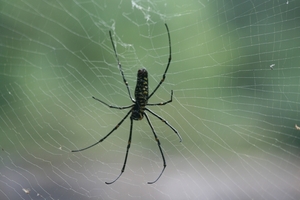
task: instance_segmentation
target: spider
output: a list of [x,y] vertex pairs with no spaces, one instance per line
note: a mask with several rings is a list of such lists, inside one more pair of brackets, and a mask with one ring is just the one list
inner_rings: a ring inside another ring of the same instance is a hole
[[129,96],[133,104],[126,106],[116,106],[110,105],[99,99],[95,97],[91,97],[110,108],[119,109],[121,110],[130,108],[129,112],[125,116],[108,134],[97,142],[89,146],[82,149],[76,150],[72,150],[72,152],[76,152],[83,151],[92,147],[102,142],[116,130],[131,113],[130,120],[130,131],[129,136],[125,158],[121,172],[118,177],[114,180],[110,182],[104,182],[107,184],[111,184],[118,180],[121,175],[124,172],[131,143],[132,134],[133,120],[142,120],[144,115],[153,133],[155,139],[159,148],[162,157],[163,163],[163,168],[160,174],[157,179],[151,182],[148,182],[148,184],[152,184],[156,182],[160,178],[164,171],[166,167],[166,163],[164,155],[161,146],[160,142],[154,129],[146,112],[147,111],[159,119],[172,129],[176,134],[179,138],[180,142],[183,140],[177,130],[173,127],[165,120],[161,117],[146,107],[147,106],[158,106],[165,105],[172,102],[173,90],[171,90],[171,96],[170,100],[164,102],[158,103],[148,103],[148,101],[157,90],[164,81],[166,76],[167,71],[171,62],[171,43],[169,30],[167,24],[164,24],[167,30],[169,45],[169,56],[167,65],[164,73],[160,82],[159,83],[150,95],[148,95],[148,73],[146,69],[142,68],[138,70],[137,75],[137,79],[135,91],[135,99],[133,99],[131,93],[129,89],[128,83],[125,78],[115,47],[112,37],[111,30],[109,33],[112,45],[118,65],[121,74],[125,85],[127,89]]

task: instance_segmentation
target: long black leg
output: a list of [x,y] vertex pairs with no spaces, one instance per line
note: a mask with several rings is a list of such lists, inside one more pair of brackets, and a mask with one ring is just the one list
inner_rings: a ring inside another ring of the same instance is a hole
[[173,90],[171,90],[171,99],[169,101],[157,103],[147,103],[147,107],[148,105],[151,106],[156,106],[165,105],[172,102],[173,92]]
[[76,152],[83,151],[92,147],[102,142],[103,141],[112,133],[119,127],[128,116],[131,112],[131,110],[129,110],[129,111],[126,115],[113,129],[104,137],[97,142],[89,146],[82,149],[76,150],[72,150],[72,152]]
[[133,107],[134,104],[127,106],[114,106],[110,105],[99,99],[95,97],[92,97],[93,99],[98,101],[107,106],[111,108],[120,109],[126,109],[132,107]]
[[165,24],[167,30],[169,43],[169,56],[167,66],[164,73],[162,78],[158,85],[156,87],[153,91],[148,97],[148,101],[151,97],[156,91],[163,82],[164,82],[166,75],[167,72],[170,64],[171,62],[171,42],[169,30],[167,24]]
[[118,58],[114,43],[112,38],[111,31],[109,31],[109,33],[112,44],[115,55],[116,58],[118,63],[118,67],[122,76],[124,84],[125,84],[130,98],[133,103],[135,103],[135,101],[132,97],[131,92],[130,92],[127,80],[125,78],[122,68],[120,61],[119,63],[119,58]]
[[149,125],[152,130],[153,133],[156,141],[157,141],[157,144],[161,153],[161,154],[163,161],[163,168],[160,174],[156,180],[151,182],[148,182],[148,184],[152,184],[154,183],[160,178],[164,171],[166,167],[166,163],[165,158],[163,152],[161,148],[160,142],[150,121],[147,114],[145,112],[144,115],[145,115]]
[[133,120],[134,119],[130,118],[131,123],[130,126],[130,132],[128,142],[127,149],[124,162],[120,175],[113,181],[111,182],[104,182],[107,184],[111,184],[115,182],[115,181],[119,179],[119,178],[122,174],[124,172],[127,160],[128,154],[130,147],[131,143],[132,133]]
[[172,129],[176,134],[179,138],[181,143],[182,141],[182,139],[180,135],[177,130],[173,127],[165,120],[161,117],[149,109],[147,108],[144,109],[146,110],[151,113],[151,114],[155,116],[162,121]]

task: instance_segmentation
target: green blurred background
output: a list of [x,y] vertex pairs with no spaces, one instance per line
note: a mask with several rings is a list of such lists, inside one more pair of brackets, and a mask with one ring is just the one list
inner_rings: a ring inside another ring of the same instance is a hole
[[[300,42],[300,2],[283,0],[267,1],[256,0],[198,1],[48,1],[33,0],[27,1],[1,0],[0,4],[1,50],[0,87],[1,91],[0,160],[0,199],[200,199],[298,199],[300,195],[299,157],[300,137],[295,125],[299,124]],[[144,67],[148,70],[150,93],[160,81],[168,60],[168,40],[164,22],[169,26],[172,44],[172,61],[165,81],[149,102],[154,103],[168,100],[172,89],[174,93],[173,103],[160,107],[151,107],[153,111],[164,118],[177,129],[184,140],[180,144],[178,138],[164,123],[149,114],[152,123],[160,139],[167,164],[165,172],[156,184],[148,185],[147,181],[154,181],[162,169],[161,155],[146,120],[134,121],[132,143],[125,172],[115,184],[107,186],[104,182],[113,180],[120,172],[124,159],[129,133],[129,118],[103,143],[81,153],[70,153],[75,149],[86,147],[105,136],[128,112],[109,108],[93,100],[92,95],[112,105],[126,106],[131,103],[117,65],[108,32],[112,30],[112,36],[130,89],[133,95],[137,70]]]

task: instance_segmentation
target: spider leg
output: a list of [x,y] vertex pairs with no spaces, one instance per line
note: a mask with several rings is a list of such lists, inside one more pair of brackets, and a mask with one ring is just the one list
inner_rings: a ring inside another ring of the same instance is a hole
[[161,117],[149,109],[147,108],[144,109],[146,110],[159,119],[172,129],[176,134],[179,138],[180,142],[182,142],[182,139],[180,135],[177,130],[173,127],[165,120]]
[[103,141],[112,133],[119,127],[128,116],[131,112],[131,110],[129,110],[129,111],[126,115],[113,129],[104,137],[97,142],[89,146],[82,149],[76,150],[72,150],[72,152],[76,152],[83,151],[92,147],[102,142]]
[[147,105],[151,106],[155,106],[158,105],[156,106],[165,105],[172,102],[173,92],[173,90],[171,90],[171,99],[169,101],[157,103],[147,103]]
[[122,76],[124,84],[125,84],[130,98],[133,103],[135,103],[135,101],[132,97],[131,92],[130,92],[127,80],[126,80],[122,69],[121,62],[120,64],[119,60],[115,47],[112,37],[111,32],[110,30],[109,33],[112,44],[115,55],[116,58],[118,63],[118,67]]
[[164,82],[166,75],[167,72],[170,64],[171,62],[171,42],[169,30],[167,24],[165,24],[167,30],[169,43],[169,56],[167,66],[164,73],[162,78],[158,85],[156,87],[153,91],[148,97],[148,101],[151,97],[156,91],[163,82]]
[[145,112],[144,115],[145,115],[149,125],[152,130],[153,133],[156,141],[157,141],[157,144],[161,153],[161,154],[163,161],[163,168],[160,174],[156,180],[151,182],[148,182],[148,184],[152,184],[154,183],[160,178],[164,171],[166,167],[166,163],[164,155],[160,145],[160,142],[151,123],[147,114]]
[[132,134],[133,120],[134,119],[130,118],[131,121],[130,124],[131,122],[130,127],[130,132],[128,142],[127,149],[124,162],[120,175],[113,181],[111,182],[104,182],[107,184],[111,184],[118,180],[120,176],[121,176],[125,169],[126,164],[129,150],[130,149]]
[[132,107],[133,107],[133,105],[125,106],[114,106],[110,105],[99,99],[95,97],[92,97],[93,99],[98,101],[107,106],[111,108],[120,109],[126,109]]

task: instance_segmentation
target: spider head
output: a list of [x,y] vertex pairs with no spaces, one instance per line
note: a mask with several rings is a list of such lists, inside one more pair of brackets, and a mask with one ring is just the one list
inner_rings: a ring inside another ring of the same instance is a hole
[[134,120],[139,120],[143,119],[144,113],[142,109],[139,109],[141,108],[137,105],[135,105],[132,110],[131,118]]

